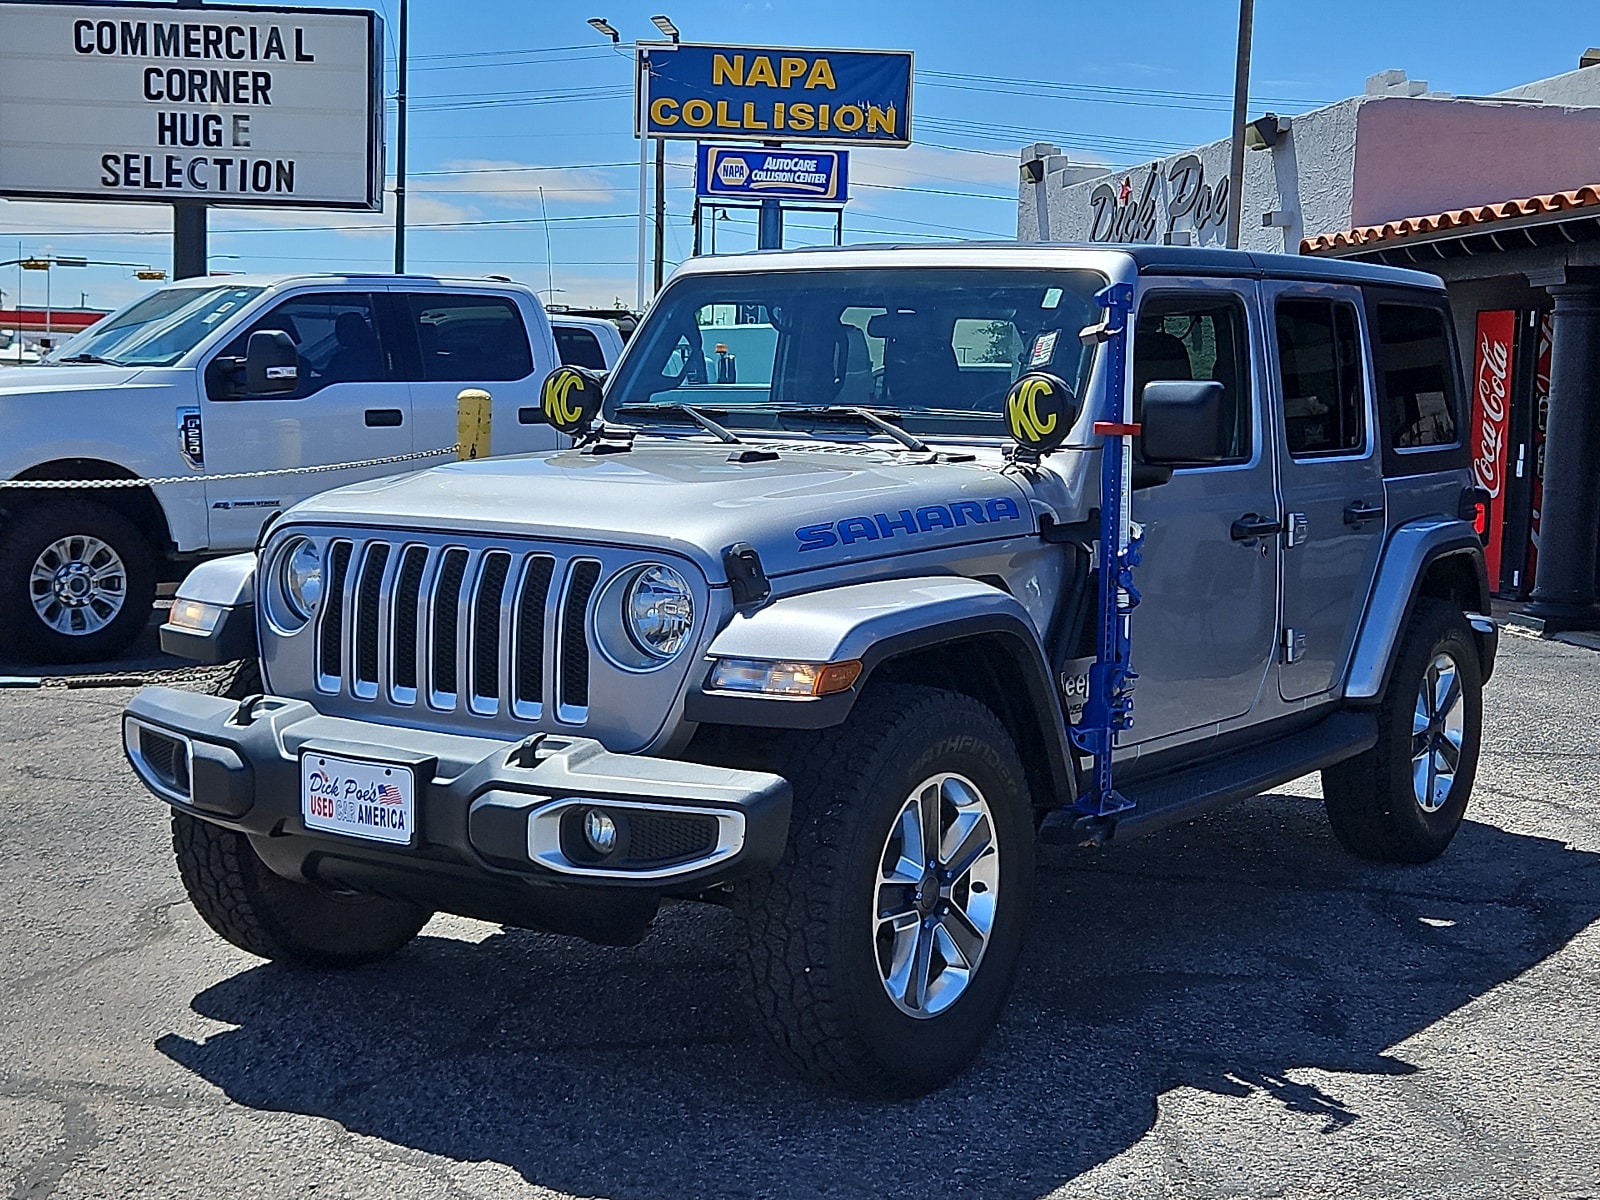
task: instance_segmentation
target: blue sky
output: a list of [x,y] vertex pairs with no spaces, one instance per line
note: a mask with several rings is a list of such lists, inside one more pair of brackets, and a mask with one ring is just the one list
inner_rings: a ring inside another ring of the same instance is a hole
[[[855,196],[845,216],[847,241],[1014,235],[1016,150],[1032,140],[1054,140],[1075,160],[1130,165],[1226,134],[1238,8],[1233,0],[1122,0],[1118,3],[812,0],[603,0],[599,3],[411,0],[410,268],[434,274],[508,274],[573,305],[632,298],[638,146],[631,134],[631,66],[584,23],[588,16],[604,16],[628,38],[658,36],[648,17],[667,11],[689,42],[908,49],[916,52],[912,148],[858,151],[851,162]],[[1360,92],[1367,74],[1393,67],[1455,94],[1482,94],[1573,69],[1583,49],[1600,43],[1600,7],[1591,0],[1549,0],[1520,12],[1483,0],[1413,3],[1396,0],[1257,0],[1252,110],[1298,111]],[[211,210],[213,270],[384,270],[392,266],[392,197],[383,214]],[[170,266],[169,210],[134,206],[0,202],[0,250],[69,255]],[[145,289],[125,269],[93,267],[55,273],[54,302],[119,305]],[[691,250],[692,148],[669,143],[667,257],[674,263]],[[754,246],[750,213],[719,225],[719,250]],[[386,88],[393,93],[397,0],[377,0],[387,26]],[[819,215],[795,216],[788,244],[830,239]],[[40,273],[25,278],[29,306],[43,300]],[[2,272],[7,307],[15,302],[16,275]]]

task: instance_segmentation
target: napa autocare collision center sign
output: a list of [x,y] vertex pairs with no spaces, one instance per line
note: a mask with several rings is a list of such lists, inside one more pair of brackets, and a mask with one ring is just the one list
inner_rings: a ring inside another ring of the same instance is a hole
[[648,84],[647,133],[650,137],[909,146],[912,57],[911,52],[759,48],[684,44],[641,46],[641,54],[647,55],[648,71],[638,73]]
[[755,200],[768,199],[807,201],[824,205],[844,205],[848,199],[848,152],[839,150],[754,148],[746,146],[727,147],[701,144],[697,149],[697,195],[702,198]]
[[147,202],[198,199],[210,204],[378,210],[382,199],[381,24],[372,11],[312,8],[0,2],[0,196]]

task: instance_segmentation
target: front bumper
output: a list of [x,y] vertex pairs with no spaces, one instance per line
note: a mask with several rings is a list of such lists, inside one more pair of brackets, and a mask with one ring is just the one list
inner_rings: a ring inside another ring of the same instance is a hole
[[[264,860],[281,874],[405,894],[452,912],[474,907],[449,901],[454,879],[466,890],[516,891],[529,885],[664,894],[696,892],[773,866],[781,856],[788,831],[791,787],[780,776],[607,751],[595,740],[540,734],[518,743],[326,716],[308,702],[268,696],[242,702],[160,687],[140,691],[124,711],[124,745],[129,761],[147,788],[174,807],[249,834]],[[409,766],[415,775],[415,827],[410,845],[396,846],[309,829],[302,818],[300,756],[308,751]],[[577,836],[584,814],[595,808],[608,815],[622,831],[613,853],[598,857]]]

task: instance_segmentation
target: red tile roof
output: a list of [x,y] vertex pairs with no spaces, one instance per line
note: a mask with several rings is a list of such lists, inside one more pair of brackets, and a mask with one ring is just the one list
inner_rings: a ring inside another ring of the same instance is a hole
[[1331,234],[1321,234],[1301,240],[1301,253],[1308,254],[1360,247],[1379,241],[1440,232],[1536,214],[1600,206],[1600,183],[1566,191],[1422,216],[1416,216]]

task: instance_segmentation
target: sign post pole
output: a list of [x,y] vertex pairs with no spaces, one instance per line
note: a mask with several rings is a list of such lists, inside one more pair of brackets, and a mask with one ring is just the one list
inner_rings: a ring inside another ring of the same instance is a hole
[[[206,205],[201,201],[189,199],[173,201],[174,232],[173,251],[173,279],[180,279],[205,276],[208,272],[207,213]],[[177,8],[197,9],[202,7],[202,0],[177,0]]]
[[764,199],[759,204],[758,249],[782,249],[782,209],[779,201],[775,199]]
[[647,274],[646,241],[647,217],[646,213],[649,136],[649,102],[650,80],[649,51],[641,48],[638,55],[639,90],[639,123],[640,155],[638,188],[637,273],[636,308],[642,313],[646,303]]

